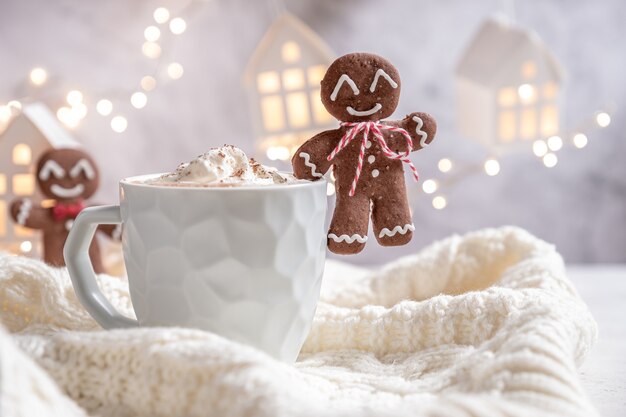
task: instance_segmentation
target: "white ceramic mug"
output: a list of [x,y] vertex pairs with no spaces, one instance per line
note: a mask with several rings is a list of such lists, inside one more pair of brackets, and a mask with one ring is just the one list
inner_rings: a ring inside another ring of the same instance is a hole
[[[326,250],[326,240],[324,224],[327,203],[325,180],[279,185],[225,187],[185,187],[144,184],[151,176],[139,176],[120,181],[120,205],[87,208],[77,217],[66,242],[64,254],[69,273],[79,300],[99,324],[106,328],[128,327],[141,325],[194,327],[214,332],[231,339],[252,345],[279,359],[289,362],[295,361],[310,328],[319,296]],[[98,288],[88,254],[88,248],[98,224],[123,224],[122,241],[131,297],[137,320],[125,317],[115,310]]]

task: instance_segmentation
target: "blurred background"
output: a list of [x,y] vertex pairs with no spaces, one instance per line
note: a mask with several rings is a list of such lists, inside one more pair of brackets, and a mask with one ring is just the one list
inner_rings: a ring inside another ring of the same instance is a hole
[[343,260],[365,264],[381,263],[416,251],[434,240],[488,226],[515,224],[556,245],[569,263],[626,262],[626,144],[624,140],[626,4],[621,0],[439,1],[318,0],[314,1],[172,0],[112,0],[104,2],[69,0],[1,0],[0,11],[0,131],[0,173],[5,179],[4,193],[9,195],[11,169],[7,156],[16,139],[6,133],[32,101],[45,103],[56,120],[98,160],[103,181],[95,200],[104,204],[117,202],[117,181],[126,176],[167,171],[214,146],[230,143],[241,147],[250,155],[285,169],[291,150],[313,133],[333,126],[315,99],[320,75],[334,57],[357,50],[385,55],[398,69],[403,80],[400,104],[393,119],[414,111],[429,111],[439,123],[437,139],[430,147],[411,156],[422,177],[418,184],[406,176],[416,229],[413,241],[403,248],[381,248],[372,240],[361,254]]

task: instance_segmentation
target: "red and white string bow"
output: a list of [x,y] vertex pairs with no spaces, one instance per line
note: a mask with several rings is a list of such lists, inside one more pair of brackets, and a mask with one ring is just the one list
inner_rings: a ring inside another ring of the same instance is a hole
[[[413,147],[413,143],[411,137],[405,129],[371,121],[366,122],[344,122],[340,125],[350,128],[341,139],[339,143],[326,159],[330,161],[354,139],[360,131],[363,131],[363,136],[361,144],[356,172],[351,187],[349,195],[354,196],[356,188],[363,166],[363,162],[370,131],[379,144],[386,158],[399,160],[407,164],[410,168],[416,181],[419,181],[417,170],[410,160],[409,155]],[[406,140],[408,149],[403,153],[396,153],[389,148],[382,133],[382,129],[402,134]]]

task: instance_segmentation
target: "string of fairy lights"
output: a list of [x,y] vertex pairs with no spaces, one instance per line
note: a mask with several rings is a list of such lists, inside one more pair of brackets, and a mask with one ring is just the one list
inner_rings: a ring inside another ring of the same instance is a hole
[[[158,7],[153,11],[150,24],[144,28],[141,52],[146,58],[155,62],[153,71],[140,79],[136,89],[116,94],[92,94],[93,101],[86,99],[84,93],[76,88],[65,93],[65,103],[56,109],[56,116],[63,125],[70,129],[77,129],[90,110],[89,103],[100,116],[107,118],[112,132],[123,133],[128,127],[128,119],[123,110],[129,105],[138,110],[145,108],[149,100],[149,95],[161,82],[181,79],[184,73],[183,65],[178,62],[165,59],[168,41],[183,34],[187,29],[187,22],[183,16],[187,16],[199,2],[193,0],[175,14],[165,7]],[[495,156],[490,156],[481,162],[470,164],[464,164],[449,157],[441,158],[437,163],[438,175],[423,179],[421,190],[426,194],[432,196],[431,202],[433,209],[442,210],[448,206],[448,197],[446,191],[473,175],[482,173],[490,177],[498,175],[501,170],[501,159]],[[589,133],[594,128],[606,128],[611,122],[611,115],[606,111],[598,111],[585,124],[570,132],[561,136],[557,135],[535,140],[530,147],[534,155],[539,158],[546,168],[554,168],[559,162],[557,154],[563,149],[569,146],[578,149],[584,149],[589,142]],[[10,120],[21,111],[23,101],[32,99],[33,95],[8,101],[5,105],[0,105],[0,133]],[[42,88],[49,84],[52,78],[44,67],[35,67],[30,72],[28,77],[30,84],[36,88]],[[521,85],[518,92],[521,97],[530,93],[529,85]],[[331,195],[335,193],[334,180],[331,173],[327,194]],[[268,154],[269,159],[288,159],[286,158],[273,158]]]
[[[441,158],[437,163],[437,169],[439,176],[425,179],[422,183],[422,190],[425,194],[432,195],[431,204],[436,210],[443,210],[448,206],[448,200],[445,191],[455,186],[472,175],[482,173],[490,177],[497,176],[501,170],[500,160],[496,157],[490,156],[481,163],[456,166],[452,159],[448,157]],[[561,136],[557,135],[551,136],[545,139],[538,139],[533,142],[531,148],[535,157],[539,158],[546,168],[553,168],[557,165],[559,160],[556,154],[567,147],[572,147],[580,150],[588,146],[590,131],[596,128],[607,128],[611,122],[611,114],[606,111],[597,111],[590,119],[573,131]]]
[[[128,128],[128,117],[122,112],[129,102],[134,109],[145,109],[149,99],[148,94],[154,90],[159,82],[158,77],[163,75],[162,81],[180,79],[184,73],[183,66],[180,62],[163,60],[167,38],[181,35],[187,30],[187,22],[182,16],[187,15],[197,3],[192,1],[174,16],[170,10],[164,7],[159,7],[154,10],[152,16],[152,21],[143,32],[144,41],[141,46],[141,52],[147,58],[156,62],[153,72],[142,77],[137,88],[130,92],[125,92],[118,94],[94,94],[95,111],[101,116],[109,118],[110,129],[117,133],[123,133]],[[65,103],[56,109],[56,117],[67,129],[76,129],[91,110],[83,92],[78,89],[72,89],[65,94]],[[37,93],[37,89],[41,89],[50,84],[53,79],[45,67],[34,67],[29,73],[28,80],[35,89],[34,94],[9,101],[5,104],[0,106],[0,133],[12,119],[22,110],[22,103],[32,100]]]

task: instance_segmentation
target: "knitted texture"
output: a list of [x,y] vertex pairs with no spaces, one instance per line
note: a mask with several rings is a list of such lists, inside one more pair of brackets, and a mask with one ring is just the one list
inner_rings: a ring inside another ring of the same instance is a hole
[[[563,263],[554,247],[517,228],[484,229],[464,236],[453,236],[374,271],[329,261],[325,273],[322,295],[311,332],[295,367],[281,363],[254,349],[199,330],[172,328],[149,328],[102,331],[77,302],[65,269],[53,269],[37,261],[0,254],[0,319],[10,333],[0,332],[2,371],[1,389],[3,410],[15,410],[2,416],[73,416],[82,414],[70,398],[92,415],[113,416],[377,416],[597,416],[582,387],[576,371],[596,338],[596,323],[566,276]],[[125,280],[102,275],[98,278],[102,289],[122,313],[133,316]]]

